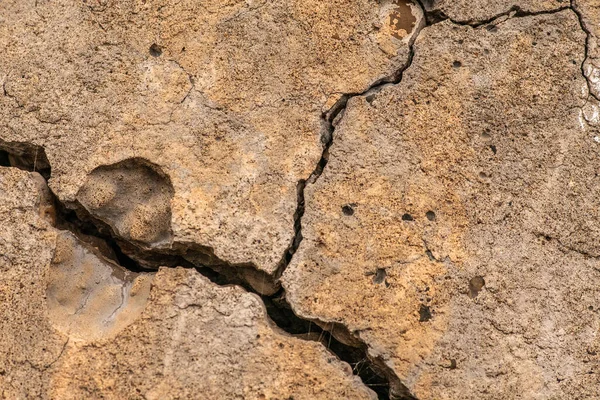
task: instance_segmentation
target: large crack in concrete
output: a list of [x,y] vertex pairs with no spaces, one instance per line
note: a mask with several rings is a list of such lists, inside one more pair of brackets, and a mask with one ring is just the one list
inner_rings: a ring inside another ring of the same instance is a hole
[[[269,295],[261,294],[244,278],[243,274],[237,274],[234,266],[209,266],[193,263],[177,251],[168,252],[152,249],[143,249],[118,237],[113,230],[75,204],[65,204],[48,188],[54,202],[54,224],[57,229],[70,232],[83,241],[89,243],[89,237],[102,242],[112,251],[103,255],[131,272],[153,272],[160,266],[173,267],[177,266],[194,270],[206,277],[212,282],[220,286],[237,285],[261,298],[270,322],[279,329],[299,339],[321,342],[330,352],[351,365],[353,374],[359,376],[365,385],[375,391],[380,399],[401,398],[407,399],[412,397],[395,397],[390,395],[393,384],[389,382],[390,371],[384,370],[367,356],[367,344],[359,343],[354,346],[347,345],[335,338],[346,329],[342,326],[330,326],[325,329],[312,321],[302,319],[295,314],[286,299],[284,290],[280,288],[276,293]],[[14,143],[0,142],[0,167],[12,167],[40,174],[47,182],[51,176],[51,167],[42,147],[28,143]],[[123,246],[130,246],[136,250],[124,251]]]
[[[394,373],[382,360],[372,359],[368,352],[368,345],[353,335],[343,325],[303,319],[297,316],[285,298],[285,291],[278,286],[278,280],[296,252],[302,240],[302,219],[305,207],[304,192],[306,185],[316,183],[328,162],[330,148],[334,142],[335,128],[344,113],[349,100],[354,97],[374,94],[386,86],[400,84],[404,71],[410,67],[414,56],[414,43],[423,27],[417,27],[418,31],[411,38],[409,56],[406,63],[392,75],[377,81],[361,93],[344,94],[333,107],[322,115],[322,137],[323,151],[317,166],[308,178],[297,183],[297,205],[294,217],[294,238],[282,258],[281,263],[274,276],[261,276],[276,288],[275,294],[265,295],[249,284],[247,276],[238,273],[240,269],[249,268],[259,271],[249,265],[232,265],[223,260],[218,260],[211,266],[193,264],[181,255],[199,249],[181,248],[168,252],[149,249],[125,242],[103,224],[81,208],[61,203],[55,196],[55,201],[58,212],[57,227],[78,234],[92,235],[105,241],[113,250],[120,265],[132,271],[149,271],[161,266],[179,266],[195,269],[215,283],[221,285],[239,285],[261,297],[270,318],[278,327],[289,333],[306,339],[324,342],[329,350],[352,365],[354,373],[361,377],[365,385],[375,390],[380,399],[415,399]],[[0,166],[13,167],[39,172],[47,181],[51,175],[50,166],[41,147],[24,143],[13,145],[4,143],[0,152]],[[516,6],[485,21],[451,22],[457,25],[466,25],[476,28],[495,25],[508,19],[555,13],[570,9],[577,15],[581,28],[586,34],[586,59],[590,33],[585,26],[580,13],[571,0],[570,6],[543,12],[526,12]],[[417,1],[426,19],[426,27],[450,19],[445,15],[427,11],[421,0]],[[343,337],[347,340],[349,336],[356,340],[355,347],[344,344],[335,337]],[[581,70],[589,89],[590,84],[582,63]],[[202,251],[210,256],[211,250],[203,247]]]

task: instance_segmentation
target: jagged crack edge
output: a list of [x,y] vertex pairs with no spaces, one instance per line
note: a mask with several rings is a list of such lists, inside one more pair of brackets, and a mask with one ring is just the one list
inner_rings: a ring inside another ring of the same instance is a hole
[[[121,238],[109,227],[97,226],[100,221],[94,219],[92,215],[76,213],[60,201],[47,184],[51,176],[51,169],[43,147],[35,144],[21,142],[15,143],[19,148],[15,153],[11,153],[11,146],[0,139],[0,167],[12,167],[38,173],[35,169],[36,161],[44,159],[49,168],[42,174],[56,210],[56,229],[64,229],[72,233],[77,237],[88,236],[93,236],[103,241],[116,253],[120,253],[119,259],[110,259],[125,269],[135,272],[154,272],[155,270],[145,268],[135,259],[136,255],[128,256],[121,250],[119,243],[128,242]],[[323,335],[318,339],[299,336],[287,331],[266,304],[274,305],[272,299],[276,296],[284,295],[283,289],[270,296],[259,293],[247,282],[219,272],[207,266],[194,264],[185,259],[184,255],[162,253],[158,250],[148,249],[137,249],[145,254],[145,258],[162,257],[170,257],[168,265],[194,269],[212,282],[220,286],[238,286],[260,298],[266,312],[265,316],[269,324],[301,340],[318,341],[323,344]],[[350,347],[338,341],[338,352],[334,351],[329,345],[325,345],[326,349],[339,359],[351,363],[342,353],[351,354]],[[372,371],[378,371],[378,367],[372,367],[367,361],[367,352],[360,357]],[[279,308],[282,310],[292,308],[284,297],[285,304]],[[34,153],[33,164],[29,165],[31,160],[26,157],[32,156],[23,149]],[[81,227],[89,224],[95,229],[83,231]],[[11,164],[9,154],[13,159],[21,159],[17,164]],[[306,323],[311,321],[302,319],[296,316],[298,320]],[[362,379],[359,373],[353,369],[353,373]],[[379,399],[385,399],[389,397],[380,394]],[[364,386],[369,387],[368,383],[363,380]],[[64,351],[58,357],[52,364],[58,360]],[[81,221],[80,218],[89,218]],[[388,383],[383,384],[389,388]],[[365,367],[360,369],[365,372]]]

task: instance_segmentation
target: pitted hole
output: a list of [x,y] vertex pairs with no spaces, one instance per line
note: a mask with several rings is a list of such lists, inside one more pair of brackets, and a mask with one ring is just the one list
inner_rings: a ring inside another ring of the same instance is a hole
[[488,24],[490,25],[486,25],[485,28],[487,31],[492,32],[494,33],[498,31],[498,30],[497,26],[493,24]]
[[436,261],[436,260],[433,254],[430,250],[426,250],[425,253],[428,257],[430,261]]
[[432,315],[430,307],[423,304],[421,304],[419,310],[419,322],[426,322],[432,319]]
[[491,135],[489,129],[485,129],[481,134],[481,137],[484,139],[490,139],[491,137]]
[[377,284],[381,284],[384,283],[386,278],[387,274],[386,270],[382,268],[378,268],[373,278],[373,283]]
[[474,276],[469,282],[469,298],[473,298],[477,297],[479,293],[485,285],[485,281],[483,277],[479,276]]
[[344,215],[350,216],[354,215],[355,210],[354,209],[354,205],[352,204],[347,204],[342,207],[342,211]]
[[483,180],[486,180],[490,178],[492,176],[488,174],[484,173],[486,172],[483,172],[483,171],[479,173],[479,177]]
[[398,39],[403,39],[413,31],[417,21],[416,17],[413,15],[411,7],[412,2],[409,0],[395,0],[396,7],[391,12],[389,18],[389,23],[392,34],[392,36]]
[[414,221],[414,219],[410,214],[406,213],[402,216],[402,220],[405,221]]
[[459,68],[463,65],[462,64],[460,61],[456,60],[455,60],[452,65],[454,69],[455,68]]
[[110,165],[98,167],[89,174],[87,180],[77,195],[77,199],[93,217],[97,218],[111,226],[117,235],[125,239],[150,244],[155,244],[168,241],[170,237],[171,210],[170,203],[173,196],[173,190],[170,180],[167,175],[163,173],[159,166],[142,159],[134,158]]
[[149,51],[150,55],[154,57],[158,57],[162,55],[162,48],[158,44],[154,43],[150,46]]
[[436,216],[435,212],[431,211],[428,211],[426,214],[426,218],[430,221],[434,221],[436,220]]
[[495,145],[490,145],[489,147],[493,153],[494,154],[498,153],[497,152],[497,149]]
[[376,95],[375,94],[371,94],[365,97],[366,101],[370,104],[372,104],[376,97]]

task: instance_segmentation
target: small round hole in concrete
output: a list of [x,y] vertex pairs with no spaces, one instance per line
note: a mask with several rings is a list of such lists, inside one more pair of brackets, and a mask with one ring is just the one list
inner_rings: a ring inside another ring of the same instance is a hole
[[427,219],[430,221],[434,221],[436,220],[436,216],[435,212],[431,211],[428,211],[426,214]]
[[485,281],[483,277],[479,276],[474,276],[469,282],[469,298],[473,298],[477,297],[479,293],[485,285]]
[[402,218],[403,221],[414,221],[414,218],[409,214],[407,213],[403,215]]
[[459,68],[463,65],[462,64],[460,61],[456,60],[457,61],[454,61],[452,65],[454,69],[455,68]]
[[373,278],[373,282],[376,284],[380,284],[384,282],[385,280],[387,275],[386,270],[382,268],[378,268]]
[[342,207],[342,211],[344,215],[351,216],[353,215],[355,211],[351,204],[347,204]]
[[149,51],[150,55],[154,57],[157,57],[161,56],[162,52],[162,48],[158,45],[155,43],[150,46]]
[[432,317],[431,309],[428,306],[421,304],[419,310],[419,322],[425,322],[429,321]]

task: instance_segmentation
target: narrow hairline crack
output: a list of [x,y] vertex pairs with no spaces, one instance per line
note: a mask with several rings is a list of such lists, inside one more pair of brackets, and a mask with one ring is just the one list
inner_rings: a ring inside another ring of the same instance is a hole
[[590,31],[586,26],[582,14],[575,4],[575,0],[570,0],[570,9],[574,12],[577,17],[580,27],[586,35],[584,50],[584,59],[581,65],[581,72],[583,76],[586,81],[588,90],[588,95],[595,99],[596,101],[600,101],[600,100],[592,90],[592,88],[590,80],[585,72],[585,64],[588,59],[589,55],[589,46],[590,38],[592,35]]
[[440,10],[427,10],[423,3],[423,0],[415,0],[423,10],[426,19],[427,27],[447,20],[456,25],[465,26],[476,28],[487,25],[496,25],[496,20],[503,19],[499,22],[504,22],[510,19],[536,16],[543,15],[549,15],[561,12],[566,10],[573,9],[573,1],[568,5],[546,10],[532,11],[525,10],[518,5],[513,5],[506,10],[491,17],[479,20],[476,19],[464,20],[453,19]]
[[513,5],[507,10],[492,17],[482,20],[473,20],[463,21],[452,19],[439,10],[427,10],[423,3],[423,0],[413,0],[417,2],[423,11],[427,27],[447,20],[456,25],[463,26],[469,26],[473,28],[479,28],[483,26],[495,26],[514,18],[519,18],[543,15],[552,15],[563,11],[570,10],[574,13],[582,30],[586,35],[583,60],[581,64],[581,73],[586,82],[588,90],[588,95],[595,99],[596,101],[600,101],[600,99],[592,90],[591,84],[590,80],[585,72],[585,64],[588,59],[589,46],[590,38],[592,34],[585,24],[583,16],[576,4],[575,0],[569,0],[569,5],[548,10],[532,11],[523,10],[519,5]]

